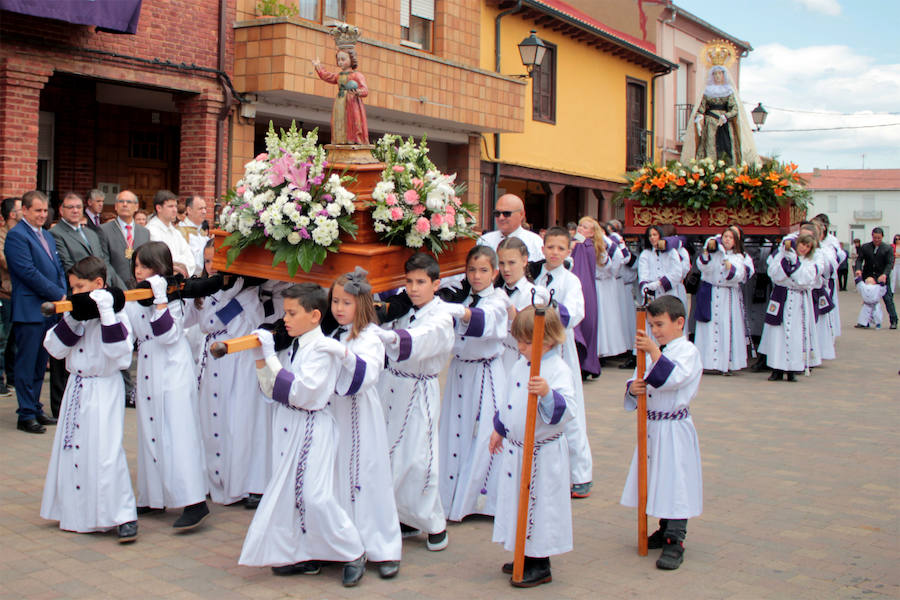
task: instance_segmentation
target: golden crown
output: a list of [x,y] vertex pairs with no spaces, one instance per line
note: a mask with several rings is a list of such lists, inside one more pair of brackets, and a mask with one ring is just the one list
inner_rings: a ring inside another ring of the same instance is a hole
[[730,42],[720,39],[715,39],[706,44],[704,48],[703,55],[707,66],[728,66],[734,61],[737,56],[737,51],[734,45]]
[[353,49],[359,37],[359,27],[345,23],[338,23],[331,26],[331,35],[334,37],[336,45],[339,50],[346,50]]

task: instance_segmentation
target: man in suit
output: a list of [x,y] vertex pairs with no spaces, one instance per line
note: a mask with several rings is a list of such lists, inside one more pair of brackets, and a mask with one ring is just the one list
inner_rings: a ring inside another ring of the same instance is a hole
[[134,249],[149,241],[150,237],[147,229],[135,223],[134,214],[138,208],[138,200],[134,193],[124,189],[117,196],[115,206],[117,218],[101,225],[101,229],[108,241],[109,255],[109,262],[115,272],[129,287],[133,286],[133,279],[131,271],[131,259]]
[[42,229],[48,215],[48,199],[40,191],[30,191],[22,196],[23,218],[6,236],[5,253],[12,282],[13,322],[17,346],[15,384],[18,403],[18,429],[30,433],[44,433],[45,425],[56,424],[56,419],[45,416],[39,398],[48,358],[43,342],[46,332],[56,323],[56,318],[45,318],[40,311],[42,302],[62,300],[66,293],[66,280],[52,237]]
[[[134,215],[138,208],[138,200],[135,194],[127,190],[123,190],[117,196],[115,206],[117,218],[101,225],[101,229],[107,240],[109,252],[109,263],[112,267],[111,271],[116,273],[121,280],[125,282],[127,288],[133,287],[135,283],[131,270],[132,257],[134,250],[143,244],[150,241],[149,231],[135,222]],[[121,371],[125,388],[125,405],[134,408],[134,386],[129,369]]]
[[99,235],[81,223],[84,215],[82,199],[78,194],[70,192],[66,194],[60,206],[60,219],[50,230],[54,237],[61,263],[65,272],[80,260],[89,256],[100,258],[106,263],[109,270],[107,281],[108,286],[126,289],[124,282],[115,271],[111,269],[108,251],[104,246]]
[[864,278],[874,277],[878,283],[885,284],[886,292],[883,298],[890,320],[890,329],[896,330],[898,326],[898,318],[893,299],[893,293],[890,286],[891,271],[894,265],[894,255],[892,247],[888,244],[883,242],[883,230],[879,227],[875,227],[872,231],[872,242],[861,245],[855,265],[855,276]]
[[102,223],[102,215],[105,198],[105,194],[101,191],[97,189],[93,189],[88,193],[88,197],[86,205],[85,214],[87,220],[87,227],[100,235],[100,230]]

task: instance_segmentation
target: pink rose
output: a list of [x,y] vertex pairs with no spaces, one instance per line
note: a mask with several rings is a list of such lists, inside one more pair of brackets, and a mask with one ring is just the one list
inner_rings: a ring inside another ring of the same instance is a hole
[[395,194],[391,193],[386,196],[385,201],[386,205],[389,206],[394,206],[398,203],[397,198]]
[[413,213],[416,215],[422,215],[425,211],[425,206],[421,204],[418,204],[412,208]]
[[245,187],[243,186],[239,186],[236,190],[236,194],[239,196],[243,196],[243,195],[245,191]]
[[391,209],[390,213],[391,219],[395,221],[401,219],[403,215],[403,213],[402,209],[398,207],[395,207]]
[[431,225],[435,227],[439,227],[442,225],[443,221],[442,215],[438,213],[433,213],[431,217]]
[[430,229],[430,225],[429,220],[424,217],[419,217],[415,224],[415,228],[418,233],[423,234],[428,233]]
[[418,203],[419,197],[418,193],[414,190],[407,190],[404,194],[404,200],[408,205],[414,205]]
[[445,212],[446,216],[449,220],[454,218],[456,214],[456,210],[454,206],[452,204],[448,204],[445,208]]
[[456,207],[460,207],[462,202],[461,203],[461,199],[458,197],[454,197],[453,200],[453,204],[457,205],[456,206]]
[[254,160],[259,161],[264,161],[268,159],[268,154],[266,153],[260,153],[260,154],[256,156]]
[[423,183],[421,179],[414,177],[411,181],[414,187],[417,188],[421,188]]
[[392,168],[393,172],[400,173],[404,172],[405,168],[405,167],[401,165],[394,165]]

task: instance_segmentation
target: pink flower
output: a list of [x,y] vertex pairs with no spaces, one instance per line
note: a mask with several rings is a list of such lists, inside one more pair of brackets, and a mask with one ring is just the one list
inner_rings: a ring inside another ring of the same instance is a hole
[[387,206],[394,206],[398,203],[397,198],[395,194],[391,193],[390,193],[385,197],[385,202]]
[[418,193],[414,190],[407,190],[404,194],[404,200],[407,204],[411,205],[415,205],[418,203],[419,197]]
[[396,173],[402,173],[405,169],[405,167],[401,165],[393,165],[392,170]]
[[435,227],[439,227],[441,226],[443,222],[443,218],[441,214],[437,213],[433,213],[431,217],[431,225]]
[[421,179],[415,177],[410,180],[415,188],[421,188],[423,183]]
[[239,196],[243,196],[243,195],[245,191],[245,187],[243,186],[239,186],[236,190],[236,194]]
[[398,207],[395,207],[391,209],[390,213],[391,219],[395,221],[401,219],[403,215],[403,213],[402,209]]
[[430,229],[430,225],[429,220],[424,217],[419,217],[415,224],[415,228],[418,233],[423,234],[428,233]]
[[260,154],[256,156],[254,160],[259,161],[264,161],[268,159],[268,154],[266,153],[260,153]]
[[412,208],[413,213],[416,215],[422,215],[425,211],[425,207],[424,205],[418,204]]
[[461,203],[461,199],[458,197],[454,196],[452,200],[456,207],[460,207],[462,202]]
[[453,204],[448,204],[445,208],[445,212],[446,216],[449,220],[454,218],[456,214],[456,210]]

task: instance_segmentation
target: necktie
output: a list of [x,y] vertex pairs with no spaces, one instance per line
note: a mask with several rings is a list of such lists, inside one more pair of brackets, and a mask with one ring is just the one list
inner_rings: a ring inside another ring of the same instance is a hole
[[41,228],[38,228],[36,232],[42,246],[49,256],[52,258],[53,256],[46,240],[43,235],[43,232]]
[[342,327],[339,327],[333,332],[332,337],[336,340],[340,341],[343,334],[348,331],[348,328],[344,326],[340,326]]
[[476,293],[471,294],[471,301],[469,305],[469,307],[473,307],[477,306],[477,305],[481,299],[481,296]]
[[295,356],[298,350],[299,346],[299,339],[295,338],[292,344],[291,362],[292,361],[293,362]]
[[125,225],[126,231],[126,241],[128,248],[132,248],[133,244],[132,225],[127,224]]
[[87,238],[85,233],[84,232],[83,227],[79,226],[77,230],[85,244],[90,249],[90,245]]
[[511,288],[504,285],[504,289],[508,297],[515,293],[517,290],[516,286]]
[[100,226],[99,215],[96,215],[96,214],[91,217],[94,224],[99,227]]
[[546,285],[548,286],[552,283],[553,279],[553,277],[550,273],[546,273],[545,275],[546,279]]
[[412,309],[413,313],[410,317],[409,321],[410,323],[414,322],[416,318],[416,314],[419,308],[414,306]]

